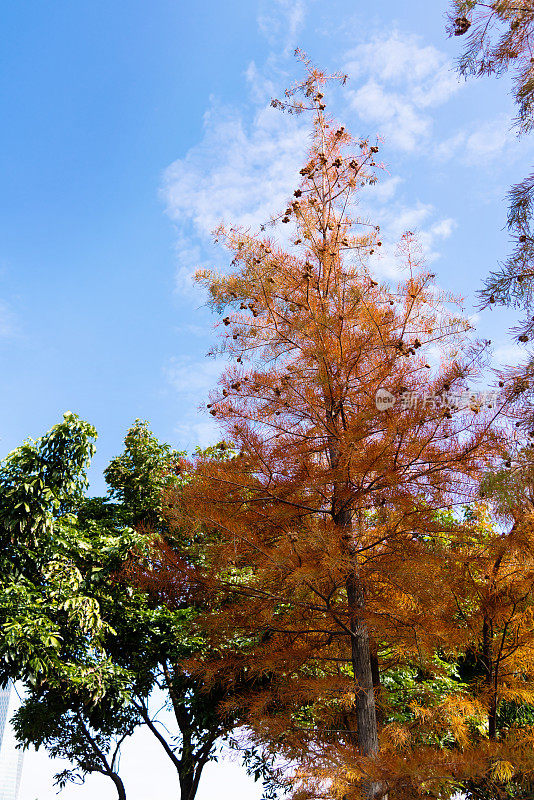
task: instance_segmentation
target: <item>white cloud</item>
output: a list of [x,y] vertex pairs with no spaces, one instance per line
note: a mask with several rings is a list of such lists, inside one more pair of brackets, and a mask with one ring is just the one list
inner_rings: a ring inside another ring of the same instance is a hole
[[497,347],[493,353],[494,359],[498,367],[515,366],[525,361],[526,361],[527,355],[524,346],[511,342],[506,342]]
[[[192,273],[199,266],[226,266],[229,258],[214,248],[208,250],[209,234],[221,221],[256,230],[283,207],[299,179],[298,172],[310,143],[310,120],[305,117],[292,117],[266,106],[267,99],[278,93],[276,87],[280,79],[280,61],[273,50],[263,68],[251,61],[245,73],[252,100],[261,105],[249,123],[237,110],[222,106],[213,99],[204,119],[203,139],[165,171],[163,191],[168,213],[177,225],[177,287],[180,292],[189,292],[193,289]],[[394,32],[353,49],[347,56],[346,69],[354,78],[365,81],[360,88],[348,91],[349,104],[364,119],[378,126],[390,143],[405,151],[411,151],[430,138],[432,127],[431,109],[445,102],[458,88],[459,84],[445,55],[434,47],[421,44],[418,37]],[[396,200],[403,179],[398,176],[391,176],[366,193],[362,203],[371,218],[382,224],[384,245],[379,259],[375,256],[379,271],[392,276],[399,268],[393,253],[401,234],[408,229],[418,231],[429,262],[439,257],[437,245],[451,234],[455,224],[451,218],[437,219],[435,209],[420,203],[408,207]],[[283,29],[294,33],[303,22],[304,5],[278,0],[261,16],[260,26],[273,42]],[[276,234],[288,234],[288,229]],[[388,252],[386,242],[392,243]]]
[[410,207],[406,206],[396,209],[388,211],[386,215],[386,221],[388,233],[393,240],[398,240],[406,230],[414,231],[421,228],[422,224],[427,220],[433,211],[433,207],[428,204],[424,204],[420,202]]
[[192,452],[197,446],[201,447],[205,447],[216,444],[224,437],[219,427],[216,423],[209,420],[201,421],[197,418],[191,418],[176,425],[174,431],[177,436],[181,447],[190,452]]
[[196,361],[188,356],[173,357],[164,370],[166,379],[175,391],[181,394],[193,395],[198,396],[199,400],[215,385],[228,362],[223,358],[206,358]]
[[399,176],[393,176],[374,185],[372,191],[372,196],[374,200],[380,203],[385,203],[391,201],[394,197],[398,189],[403,182],[403,179]]
[[306,6],[304,0],[268,0],[264,1],[258,17],[258,23],[260,30],[270,44],[278,49],[282,43],[284,55],[288,55],[291,50],[295,49],[297,37],[302,27],[305,18]]
[[364,122],[378,125],[380,134],[390,145],[407,152],[412,152],[421,144],[428,140],[432,131],[433,120],[429,110],[443,104],[461,87],[446,56],[435,47],[421,44],[419,37],[394,31],[386,37],[379,36],[369,43],[360,45],[347,54],[345,69],[351,77],[362,80],[367,77],[367,81],[357,90],[349,90],[349,96],[352,107]]
[[420,46],[418,37],[412,34],[404,35],[398,31],[394,31],[386,37],[375,37],[371,42],[360,45],[348,54],[348,59],[353,58],[353,72],[362,74],[371,70],[382,82],[388,82],[398,85],[404,85],[408,82],[417,85],[422,81],[432,78],[442,70],[445,60],[445,56],[432,46]]
[[485,123],[477,130],[472,133],[467,139],[466,146],[466,155],[468,159],[473,161],[486,160],[499,156],[505,148],[507,144],[513,140],[508,119],[500,117],[499,119]]
[[212,231],[222,222],[255,230],[269,221],[273,213],[281,211],[298,181],[298,171],[309,145],[309,121],[281,113],[270,106],[270,102],[288,82],[288,57],[295,47],[306,16],[308,0],[262,0],[257,20],[260,31],[272,47],[262,67],[252,60],[244,72],[248,90],[248,98],[257,108],[251,120],[245,119],[238,109],[220,105],[213,97],[204,116],[204,131],[201,141],[164,171],[162,191],[169,215],[177,225],[177,266],[176,287],[180,293],[191,293],[194,287],[192,275],[199,266],[228,263],[221,260],[221,252],[209,247]]
[[[178,231],[177,252],[178,259],[177,278],[177,289],[183,293],[192,289],[192,272],[206,261],[206,247],[214,229],[221,221],[257,230],[261,224],[268,222],[273,213],[282,209],[298,180],[298,172],[309,143],[309,129],[301,119],[285,115],[269,107],[261,108],[248,126],[236,111],[213,104],[205,116],[204,133],[202,141],[168,167],[164,174],[162,193],[166,201],[168,214],[176,222]],[[214,250],[211,264],[217,255]]]
[[248,66],[245,72],[245,76],[251,95],[252,100],[259,104],[263,104],[267,102],[276,94],[276,90],[274,82],[267,76],[266,70],[260,70],[256,65],[255,61],[251,61]]
[[382,234],[383,246],[373,258],[372,264],[376,273],[387,278],[398,278],[403,265],[396,253],[397,245],[404,233],[410,231],[416,234],[426,261],[429,265],[441,256],[438,249],[439,244],[451,236],[457,224],[452,218],[436,218],[436,209],[430,204],[417,203],[412,206],[395,203],[376,210],[373,215],[380,221]]
[[166,199],[168,213],[178,223],[191,222],[196,232],[207,237],[221,220],[248,227],[256,228],[269,219],[270,215],[286,201],[289,192],[297,180],[300,162],[307,145],[308,130],[302,123],[271,108],[263,108],[256,115],[251,125],[247,126],[237,112],[214,105],[206,114],[203,140],[189,151],[185,157],[174,162],[165,170],[163,191]]
[[353,108],[364,121],[378,126],[380,135],[384,137],[388,144],[395,146],[402,150],[410,151],[414,150],[418,142],[429,135],[431,126],[431,120],[419,114],[413,105],[409,104],[402,96],[392,92],[388,92],[372,78],[365,84],[351,95],[351,103]]
[[510,128],[510,119],[505,115],[501,115],[496,119],[473,125],[470,129],[461,130],[436,146],[435,155],[443,161],[455,157],[466,163],[485,166],[487,162],[499,158],[505,149],[517,149],[517,140]]
[[433,237],[445,239],[450,237],[453,231],[457,226],[457,224],[454,219],[450,218],[445,218],[435,223],[431,226],[430,233]]
[[431,224],[428,228],[424,229],[419,232],[419,238],[428,263],[436,261],[441,256],[436,247],[439,242],[448,239],[452,234],[457,225],[456,221],[451,218],[443,218]]
[[199,245],[194,242],[193,238],[186,235],[183,230],[179,230],[177,240],[175,246],[175,251],[177,263],[175,278],[175,287],[178,292],[185,295],[194,294],[196,288],[193,277],[196,270],[202,266],[207,266],[203,261],[203,254]]
[[196,360],[188,356],[173,357],[164,369],[165,378],[172,389],[186,400],[185,411],[180,418],[174,429],[181,447],[191,451],[198,445],[202,447],[213,444],[221,440],[222,435],[215,420],[205,412],[205,416],[199,416],[198,410],[192,407],[195,400],[198,405],[206,403],[210,390],[215,387],[223,371],[228,364],[227,359],[221,357],[215,358],[204,358]]
[[448,160],[461,148],[465,147],[466,135],[466,131],[461,131],[435,145],[433,152],[436,157],[443,160]]

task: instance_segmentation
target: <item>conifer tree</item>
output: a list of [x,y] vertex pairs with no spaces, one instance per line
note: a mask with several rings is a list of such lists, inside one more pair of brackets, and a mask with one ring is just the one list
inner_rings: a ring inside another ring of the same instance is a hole
[[534,673],[533,643],[534,639],[534,518],[531,512],[523,517],[504,535],[486,515],[486,533],[481,536],[480,526],[471,539],[466,535],[447,565],[448,581],[460,625],[470,641],[460,662],[459,678],[467,682],[475,713],[485,737],[489,762],[487,769],[473,770],[473,777],[464,784],[471,797],[526,797],[525,792],[533,789],[532,776],[533,771],[534,695],[532,684]]
[[[489,425],[499,409],[482,410],[477,400],[459,401],[478,365],[481,353],[465,344],[469,325],[434,284],[412,234],[406,233],[399,248],[406,270],[396,286],[378,281],[372,266],[381,246],[379,228],[355,216],[358,193],[376,181],[378,145],[356,140],[327,116],[323,89],[327,78],[302,57],[308,76],[274,106],[295,113],[310,111],[313,117],[312,147],[291,201],[272,224],[290,238],[286,250],[268,233],[221,227],[216,235],[233,253],[231,273],[198,272],[198,280],[209,290],[212,307],[222,315],[219,347],[231,360],[207,406],[236,450],[236,457],[222,464],[199,457],[185,466],[190,479],[168,497],[169,514],[182,525],[184,516],[212,533],[205,540],[204,568],[197,572],[197,591],[217,599],[217,611],[203,616],[214,654],[192,665],[209,681],[237,682],[246,674],[260,685],[233,701],[260,742],[300,765],[292,781],[298,797],[386,798],[409,797],[455,775],[442,778],[443,759],[431,730],[419,750],[399,751],[403,733],[389,718],[381,687],[381,674],[406,663],[429,666],[437,649],[450,643],[450,623],[443,612],[442,591],[433,580],[437,557],[428,544],[429,531],[439,538],[443,528],[436,511],[471,499],[476,474],[499,444]],[[448,527],[462,529],[453,518]]]
[[[492,2],[481,2],[477,0],[453,0],[449,13],[449,33],[458,36],[466,36],[466,46],[458,61],[458,72],[464,76],[500,75],[510,72],[512,80],[512,92],[517,108],[515,126],[519,136],[530,134],[534,127],[534,72],[533,68],[534,20],[534,7],[530,0],[496,0]],[[503,264],[491,271],[481,292],[482,307],[486,308],[496,304],[511,306],[522,310],[524,317],[513,330],[516,341],[525,344],[534,338],[534,233],[532,226],[534,203],[534,171],[522,180],[511,188],[508,196],[509,206],[507,224],[513,243],[513,251]],[[534,356],[530,348],[525,363],[510,373],[516,378],[513,388],[524,401],[524,425],[528,430],[534,418]]]

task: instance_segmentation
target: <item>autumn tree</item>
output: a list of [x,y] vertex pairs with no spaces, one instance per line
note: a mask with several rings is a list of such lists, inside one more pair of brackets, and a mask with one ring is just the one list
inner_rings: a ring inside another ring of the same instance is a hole
[[464,510],[464,525],[459,537],[455,531],[434,541],[436,550],[435,579],[441,586],[444,600],[440,613],[455,621],[457,643],[465,639],[454,667],[454,677],[464,685],[458,697],[464,708],[463,725],[477,731],[483,747],[476,747],[472,752],[472,775],[458,784],[466,796],[475,800],[499,800],[503,798],[530,798],[534,790],[532,749],[534,728],[534,662],[532,657],[534,597],[533,524],[533,468],[531,448],[520,448],[506,454],[501,465],[483,477],[480,494],[485,501],[472,504]]
[[449,583],[460,626],[470,641],[459,664],[459,677],[468,684],[473,703],[472,724],[477,721],[491,757],[489,769],[480,771],[463,784],[468,796],[476,798],[525,797],[534,789],[532,778],[534,766],[532,751],[534,727],[534,693],[532,688],[534,661],[532,656],[534,597],[534,577],[533,520],[530,514],[504,534],[486,515],[486,534],[481,536],[479,527],[471,541],[467,536],[444,562],[455,579]]
[[[534,126],[534,74],[533,70],[534,8],[530,0],[497,0],[493,2],[481,2],[477,0],[453,0],[449,13],[449,33],[466,37],[466,45],[458,61],[459,73],[464,76],[500,75],[510,72],[512,80],[512,92],[517,108],[516,129],[519,136],[530,134]],[[491,272],[481,293],[482,307],[488,307],[496,303],[521,309],[525,316],[513,331],[517,342],[525,343],[532,339],[534,332],[533,300],[534,280],[534,234],[532,227],[534,204],[534,172],[509,190],[508,229],[513,242],[513,251],[504,264]],[[534,358],[530,351],[527,361],[516,373],[516,390],[526,402],[525,427],[532,427],[533,414]]]
[[202,618],[214,657],[203,654],[192,666],[208,681],[237,682],[244,674],[256,680],[256,688],[230,704],[267,747],[300,765],[292,781],[298,797],[403,797],[449,783],[469,767],[456,742],[455,769],[449,766],[431,731],[407,757],[382,705],[381,676],[403,662],[427,667],[439,647],[451,646],[451,629],[433,578],[436,556],[427,543],[429,531],[443,535],[437,511],[470,499],[477,471],[498,444],[488,428],[499,408],[482,409],[465,384],[476,371],[481,353],[465,345],[469,325],[434,284],[412,234],[406,233],[399,248],[405,271],[397,285],[381,284],[374,272],[381,244],[380,229],[355,215],[358,194],[376,181],[378,145],[356,140],[326,115],[323,87],[327,79],[303,58],[308,77],[274,106],[295,113],[310,111],[313,116],[312,147],[292,199],[271,224],[282,227],[287,248],[266,233],[221,226],[216,236],[232,253],[232,270],[225,275],[201,270],[196,277],[209,290],[211,306],[222,315],[219,351],[231,360],[210,400],[207,410],[220,424],[238,455],[221,465],[200,456],[187,465],[188,480],[167,499],[176,524],[202,524],[206,531],[203,565],[197,570],[198,592],[217,599],[217,611]]

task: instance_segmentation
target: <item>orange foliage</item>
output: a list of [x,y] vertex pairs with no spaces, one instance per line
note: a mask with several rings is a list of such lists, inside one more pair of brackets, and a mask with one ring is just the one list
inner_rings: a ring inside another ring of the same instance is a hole
[[[355,216],[358,193],[375,180],[377,145],[357,140],[325,115],[324,75],[307,64],[307,79],[276,106],[313,112],[313,142],[299,185],[283,213],[274,220],[291,239],[286,249],[265,233],[222,227],[216,235],[233,252],[232,273],[218,275],[203,270],[196,277],[209,290],[212,306],[222,314],[219,350],[232,358],[207,406],[235,448],[236,456],[222,463],[198,456],[188,466],[189,480],[167,500],[176,524],[202,524],[207,532],[198,579],[216,602],[202,620],[213,649],[213,658],[193,666],[209,680],[235,684],[244,673],[257,688],[231,700],[259,739],[301,766],[293,780],[297,797],[379,797],[395,786],[395,797],[412,797],[436,781],[454,779],[474,760],[486,764],[486,756],[472,747],[466,726],[458,725],[458,748],[447,756],[439,748],[415,746],[414,732],[389,726],[381,735],[380,672],[402,663],[428,665],[437,647],[454,653],[456,629],[450,614],[452,595],[443,576],[443,551],[435,543],[463,535],[464,524],[439,522],[439,511],[473,499],[478,473],[500,446],[487,412],[436,402],[433,398],[462,390],[477,371],[481,352],[467,344],[469,326],[427,273],[414,235],[406,233],[399,248],[405,271],[395,286],[380,282],[371,268],[381,246],[379,228]],[[457,699],[416,724],[431,731],[481,711],[475,700]],[[383,407],[377,407],[377,394],[386,389],[395,399]]]

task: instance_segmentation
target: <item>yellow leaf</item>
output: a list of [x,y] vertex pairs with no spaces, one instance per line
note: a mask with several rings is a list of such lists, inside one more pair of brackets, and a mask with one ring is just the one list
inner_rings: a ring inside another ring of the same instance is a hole
[[513,776],[515,772],[515,768],[509,761],[499,760],[494,763],[491,768],[491,774],[494,779],[498,781],[505,782],[510,780]]

